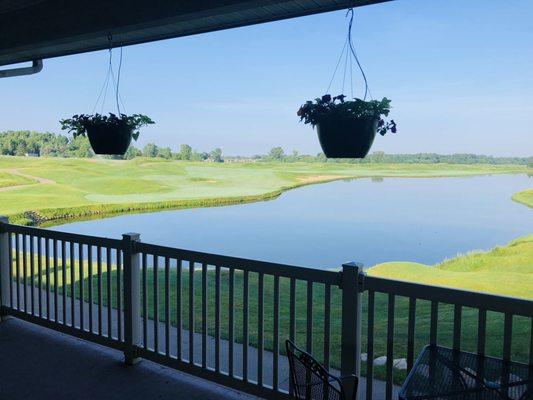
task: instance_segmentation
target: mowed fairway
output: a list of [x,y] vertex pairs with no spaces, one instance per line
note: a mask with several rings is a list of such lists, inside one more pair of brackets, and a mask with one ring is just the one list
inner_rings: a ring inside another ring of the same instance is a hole
[[338,179],[364,177],[433,177],[526,172],[526,166],[464,165],[434,164],[351,164],[329,163],[222,163],[174,161],[157,158],[137,158],[129,161],[96,159],[41,158],[1,156],[0,161],[0,214],[11,216],[15,223],[33,224],[68,218],[79,218],[117,213],[170,208],[194,207],[262,200],[277,196],[281,191],[303,185]]
[[475,252],[448,260],[434,266],[408,262],[389,262],[374,266],[367,271],[369,275],[425,284],[451,287],[482,292],[488,292],[512,297],[533,298],[533,234],[514,240],[506,246],[494,248],[487,252]]
[[529,207],[533,208],[533,189],[528,189],[523,191],[522,191],[515,194],[512,198],[515,201],[526,205]]

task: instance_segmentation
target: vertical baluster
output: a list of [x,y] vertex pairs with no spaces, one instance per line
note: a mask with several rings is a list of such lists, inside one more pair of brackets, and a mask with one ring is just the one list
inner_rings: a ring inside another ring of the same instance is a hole
[[230,377],[234,376],[234,317],[234,298],[235,300],[234,287],[235,281],[234,274],[234,270],[232,267],[229,272],[229,288],[228,311],[228,351],[229,355],[228,362],[228,372]]
[[113,325],[112,322],[112,309],[113,305],[112,296],[112,283],[111,279],[112,271],[112,251],[110,248],[106,248],[106,287],[107,309],[107,334],[108,338],[112,338]]
[[375,291],[368,291],[368,312],[367,335],[367,350],[366,373],[366,400],[372,400],[373,396],[373,370],[374,348],[374,324],[375,302]]
[[43,311],[42,280],[42,256],[43,258],[42,249],[42,238],[38,237],[37,240],[38,263],[37,268],[38,266],[38,273],[37,271],[38,277],[38,314],[41,319],[43,316]]
[[89,332],[93,333],[93,302],[94,304],[93,295],[93,266],[92,245],[88,245],[87,251],[88,255],[88,280],[87,278],[88,286],[88,312]]
[[79,306],[80,310],[79,313],[80,329],[83,331],[85,327],[84,320],[84,263],[83,244],[78,242],[78,262],[79,278],[78,276],[79,284]]
[[331,342],[330,338],[331,332],[331,285],[325,283],[324,288],[324,336],[323,351],[324,357],[323,362],[325,367],[328,369],[330,368],[330,352]]
[[159,305],[158,272],[158,258],[154,253],[153,258],[153,311],[154,315],[153,326],[154,339],[153,337],[154,346],[154,350],[157,354],[159,351]]
[[249,272],[245,270],[243,273],[243,372],[243,379],[246,383],[248,380],[248,358],[249,336],[248,326],[249,312],[249,276]]
[[395,296],[389,293],[388,298],[388,313],[387,336],[387,352],[386,375],[386,400],[392,400],[393,376],[392,377],[393,370],[393,355],[394,333],[394,322],[395,300]]
[[62,275],[62,297],[63,319],[63,324],[67,326],[67,289],[66,291],[67,283],[66,254],[66,245],[65,241],[61,241],[61,253]]
[[215,371],[218,373],[220,370],[220,300],[220,284],[221,274],[220,267],[216,265],[215,270]]
[[[294,278],[290,278],[290,283],[289,306],[289,339],[295,344],[296,323],[296,319],[295,315],[296,311],[296,281]],[[292,381],[293,380],[289,379],[289,392],[292,396],[293,392]]]
[[206,368],[207,364],[207,266],[204,262],[202,265],[202,311],[202,323],[201,327],[202,335],[202,341],[201,348],[202,356],[201,363],[203,368]]
[[533,316],[531,319],[530,317],[531,323],[530,336],[530,346],[529,363],[531,365],[533,365]]
[[76,326],[75,321],[76,323],[75,300],[75,287],[76,283],[75,276],[75,254],[74,243],[70,241],[69,245],[70,255],[69,261],[70,267],[70,285],[71,307],[71,326],[74,327]]
[[45,267],[46,289],[46,311],[47,319],[50,320],[51,316],[50,307],[51,303],[50,294],[50,248],[49,238],[45,238]]
[[142,299],[143,297],[142,303],[143,325],[143,345],[144,349],[148,349],[148,313],[147,290],[147,257],[146,253],[142,253]]
[[9,303],[11,308],[14,308],[14,299],[13,278],[13,236],[10,232],[8,235],[9,246],[8,244],[9,271],[10,282],[9,287],[9,299],[10,303]]
[[273,379],[272,383],[273,389],[277,391],[279,387],[279,381],[278,383],[279,375],[279,299],[279,276],[275,274],[274,279],[273,298],[273,320],[274,318],[273,327],[273,370],[272,368]]
[[503,359],[506,361],[510,361],[511,357],[512,331],[513,317],[511,313],[506,313],[504,319],[504,325],[503,348]]
[[431,305],[430,327],[430,345],[435,346],[437,343],[437,338],[438,316],[438,302],[432,300]]
[[117,304],[117,337],[119,341],[123,341],[122,328],[122,300],[123,296],[122,289],[122,251],[118,249],[116,251],[116,274],[117,290],[116,294]]
[[414,360],[414,355],[415,333],[416,311],[416,298],[412,297],[409,300],[409,307],[408,328],[408,332],[407,355],[407,369],[408,373],[412,369]]
[[290,285],[289,314],[290,319],[289,328],[289,337],[292,342],[295,343],[296,323],[296,281],[294,278],[290,278]]
[[58,286],[58,257],[57,240],[53,239],[52,243],[53,257],[54,279],[54,320],[57,324],[58,320]]
[[194,365],[194,318],[195,314],[194,307],[194,262],[189,260],[189,327],[189,363]]
[[453,349],[456,350],[460,350],[461,335],[462,313],[462,307],[459,305],[455,305],[454,308],[454,322],[453,345]]
[[481,355],[485,355],[486,331],[486,310],[480,309],[478,313],[478,328],[477,349],[477,353]]
[[182,359],[182,332],[183,328],[182,315],[182,260],[177,260],[176,293],[176,301],[177,325],[177,359],[181,361]]
[[101,246],[97,246],[97,301],[98,313],[97,317],[98,321],[98,333],[101,337],[103,334],[103,312],[102,308],[103,298],[102,270],[102,250]]
[[264,274],[259,272],[258,277],[258,348],[257,381],[259,386],[263,386],[263,370],[264,336]]
[[28,310],[27,298],[28,300],[27,286],[27,237],[26,235],[22,235],[22,252],[23,274],[23,293],[24,299],[23,297],[24,312],[27,314]]
[[[511,359],[512,330],[513,319],[513,315],[509,313],[506,313],[504,319],[503,351],[503,360],[506,361],[501,371],[502,375],[501,385],[505,388],[502,392],[505,396],[509,396],[509,391],[510,367],[509,363],[508,363]],[[530,374],[530,378],[533,374],[533,370]]]
[[16,276],[16,284],[17,310],[21,310],[21,306],[20,295],[21,297],[20,290],[20,241],[19,234],[15,234],[15,248],[16,256],[15,254]]
[[165,353],[167,357],[170,357],[170,259],[167,257],[165,257],[165,293],[164,291],[165,297]]
[[313,281],[307,281],[307,325],[306,332],[307,330],[306,341],[306,349],[308,353],[313,354]]
[[30,283],[31,281],[30,290],[30,297],[31,315],[35,315],[35,280],[34,282],[35,274],[35,263],[34,256],[35,258],[34,240],[34,236],[30,236]]

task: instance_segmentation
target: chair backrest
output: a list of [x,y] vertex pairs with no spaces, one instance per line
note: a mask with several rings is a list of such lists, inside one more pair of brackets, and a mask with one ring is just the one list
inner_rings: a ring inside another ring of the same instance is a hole
[[298,348],[290,340],[286,340],[286,348],[290,369],[290,376],[292,391],[292,398],[300,400],[346,400],[340,379],[332,375],[315,359],[308,353]]

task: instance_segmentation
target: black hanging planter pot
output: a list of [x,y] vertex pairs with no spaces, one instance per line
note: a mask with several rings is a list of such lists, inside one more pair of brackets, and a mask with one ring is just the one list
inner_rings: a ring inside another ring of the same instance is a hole
[[74,137],[81,136],[87,136],[95,154],[102,155],[124,155],[129,147],[132,139],[137,140],[139,133],[139,128],[154,123],[149,117],[141,114],[126,115],[121,113],[120,117],[110,112],[109,116],[97,114],[91,115],[80,114],[60,121],[63,130],[68,130]]
[[383,136],[389,131],[396,133],[396,124],[394,120],[386,121],[382,118],[388,116],[390,109],[390,100],[386,98],[367,101],[356,98],[348,101],[344,100],[346,96],[340,95],[333,97],[327,94],[313,101],[308,101],[300,107],[297,113],[301,121],[316,127],[320,144],[326,157],[331,158],[364,158],[368,153],[374,141],[376,132]]
[[329,158],[364,158],[368,153],[373,143],[378,126],[378,118],[355,118],[348,116],[335,115],[328,118],[324,118],[316,125],[319,141],[324,154]]
[[133,130],[132,127],[125,124],[120,123],[118,124],[108,124],[90,125],[86,126],[88,139],[95,154],[102,155],[124,155],[126,152],[131,142]]

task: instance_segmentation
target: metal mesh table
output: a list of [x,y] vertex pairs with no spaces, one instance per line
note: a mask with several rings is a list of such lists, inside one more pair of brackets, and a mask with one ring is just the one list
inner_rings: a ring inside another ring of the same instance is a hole
[[420,354],[399,393],[400,400],[420,400],[429,399],[436,400],[440,399],[445,400],[533,400],[533,367],[525,364],[503,360],[455,350],[439,346],[426,346]]

